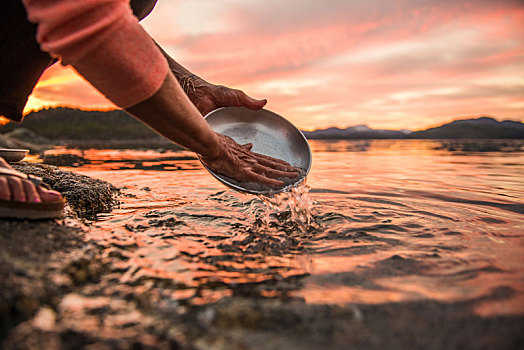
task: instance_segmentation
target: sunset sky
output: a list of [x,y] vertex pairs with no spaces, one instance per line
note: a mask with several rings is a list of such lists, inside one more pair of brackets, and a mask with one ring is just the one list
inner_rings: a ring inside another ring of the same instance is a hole
[[[285,0],[159,0],[155,10],[143,23],[147,31],[178,61],[196,74],[212,82],[242,89],[254,97],[269,99],[267,108],[284,116],[301,128],[307,130],[332,126],[345,127],[358,124],[366,124],[373,128],[418,129],[469,116],[491,115],[500,120],[509,119],[524,121],[524,1],[506,0],[335,0],[323,1]],[[78,106],[84,108],[106,108],[113,106],[70,69],[55,65],[44,74],[30,99],[26,111],[52,105]]]

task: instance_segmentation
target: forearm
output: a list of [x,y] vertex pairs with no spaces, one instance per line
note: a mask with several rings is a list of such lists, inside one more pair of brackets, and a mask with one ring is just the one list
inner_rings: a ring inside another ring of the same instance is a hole
[[166,59],[168,64],[169,68],[181,86],[183,90],[193,103],[195,103],[197,98],[197,88],[201,88],[205,86],[209,86],[209,83],[200,77],[196,75],[180,64],[171,57],[159,44],[155,42],[160,51]]
[[267,101],[265,100],[257,100],[250,97],[240,90],[232,89],[219,85],[214,85],[195,75],[178,63],[172,58],[157,44],[159,51],[165,58],[170,71],[174,74],[184,91],[189,98],[191,102],[195,105],[202,115],[206,115],[210,112],[221,107],[245,107],[249,109],[256,110],[263,108]]
[[217,135],[212,130],[201,116],[199,112],[184,93],[172,74],[168,73],[160,89],[150,98],[126,110],[168,139],[185,147],[205,157],[214,157],[216,152],[220,149]]

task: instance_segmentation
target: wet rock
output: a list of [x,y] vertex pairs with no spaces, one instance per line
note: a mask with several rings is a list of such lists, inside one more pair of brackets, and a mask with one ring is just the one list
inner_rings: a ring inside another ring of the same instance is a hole
[[91,163],[86,159],[78,155],[74,154],[60,154],[56,155],[50,154],[45,154],[42,158],[44,163],[46,164],[58,166],[64,166],[77,167],[86,164]]
[[[84,283],[95,282],[104,270],[105,266],[95,248],[89,246],[84,240],[84,226],[68,217],[64,220],[46,220],[34,221],[0,219],[0,339],[6,336],[9,329],[37,314],[36,323],[41,330],[44,322],[49,323],[49,312],[44,308],[51,307],[59,302],[61,295]],[[75,212],[65,212],[74,216],[91,217],[102,211],[110,210],[116,190],[108,183],[61,170],[55,167],[38,164],[21,163],[13,165],[17,170],[41,177],[55,189],[59,191],[68,199],[68,203]]]
[[170,217],[166,219],[152,219],[148,221],[148,225],[154,227],[159,227],[172,228],[180,225],[184,226],[188,226],[185,222],[174,217]]
[[109,212],[116,204],[115,196],[118,192],[117,188],[107,182],[95,179],[82,175],[62,170],[54,166],[43,164],[38,164],[23,162],[12,165],[16,170],[42,178],[45,183],[49,184],[51,188],[59,192],[66,198],[68,203],[78,216],[82,218],[94,219],[98,213],[102,213]]

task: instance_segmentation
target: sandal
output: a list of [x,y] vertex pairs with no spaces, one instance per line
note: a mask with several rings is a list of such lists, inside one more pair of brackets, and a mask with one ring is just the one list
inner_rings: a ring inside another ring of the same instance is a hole
[[[0,199],[0,218],[31,219],[48,219],[62,217],[65,203],[64,197],[60,199],[58,201],[35,203],[37,202],[20,202],[12,200],[8,200]],[[44,188],[51,189],[47,184],[43,183],[41,178],[29,175],[7,168],[0,168],[0,175],[13,176],[31,181],[36,187],[43,186]]]

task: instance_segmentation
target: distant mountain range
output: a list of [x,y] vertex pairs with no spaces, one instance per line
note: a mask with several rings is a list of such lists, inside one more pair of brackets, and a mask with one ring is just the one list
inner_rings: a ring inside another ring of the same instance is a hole
[[373,129],[365,125],[358,125],[343,129],[332,127],[325,129],[310,131],[302,131],[306,138],[311,139],[399,139],[403,138],[412,131],[407,130],[393,130]]
[[436,127],[414,132],[407,130],[394,130],[372,129],[365,125],[359,125],[342,129],[335,127],[325,129],[310,131],[303,131],[304,135],[309,139],[452,139],[469,138],[492,139],[524,139],[524,123],[509,120],[500,122],[490,117],[484,117],[479,118],[458,120]]
[[503,139],[524,139],[524,124],[520,122],[507,120],[500,122],[490,117],[481,117],[476,119],[470,119],[456,120],[438,127],[431,128],[421,131],[417,131],[409,134],[406,138],[425,139],[447,139],[470,138]]
[[[0,126],[0,133],[6,133],[21,127],[29,130],[37,135],[54,141],[65,140],[147,140],[166,141],[155,132],[122,110],[102,111],[86,111],[69,108],[59,107],[46,109],[30,113],[21,124],[11,123]],[[469,138],[488,139],[524,139],[524,123],[509,120],[500,122],[490,117],[483,116],[479,118],[458,120],[436,127],[420,131],[373,129],[365,125],[354,126],[343,129],[335,127],[320,130],[308,131],[302,131],[308,139],[463,139]]]

